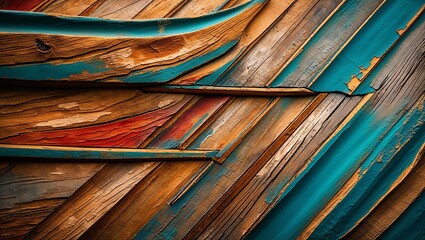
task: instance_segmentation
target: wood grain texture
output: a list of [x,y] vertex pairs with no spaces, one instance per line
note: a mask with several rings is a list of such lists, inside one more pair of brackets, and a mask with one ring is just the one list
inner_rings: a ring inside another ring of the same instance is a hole
[[[263,5],[263,1],[253,0],[229,10],[198,18],[124,22],[111,20],[103,20],[91,18],[75,18],[36,14],[9,12],[0,12],[0,17],[10,24],[3,27],[2,32],[10,32],[0,34],[0,41],[4,43],[0,47],[0,77],[24,80],[91,81],[109,81],[133,83],[153,83],[166,82],[224,53],[236,43],[243,30]],[[21,22],[25,22],[27,26],[23,27]],[[43,74],[35,74],[43,70]],[[32,74],[27,73],[31,68]],[[142,33],[139,29],[146,29]]]

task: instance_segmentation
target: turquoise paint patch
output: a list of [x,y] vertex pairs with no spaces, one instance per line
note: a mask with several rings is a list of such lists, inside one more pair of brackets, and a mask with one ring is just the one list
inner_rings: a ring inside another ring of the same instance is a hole
[[[24,64],[13,66],[0,66],[0,78],[6,78],[35,81],[52,80],[58,81],[66,79],[73,75],[82,74],[84,71],[88,74],[93,74],[111,71],[112,69],[106,67],[105,63],[99,60],[89,60],[87,61],[65,64],[40,63],[32,64]],[[211,60],[223,54],[237,43],[238,39],[227,43],[213,51],[201,56],[191,59],[176,66],[154,72],[154,71],[143,72],[143,70],[135,71],[124,77],[114,77],[125,83],[161,83],[169,81],[186,72]]]
[[[348,89],[348,83],[353,76],[361,77],[360,71],[360,67],[368,68],[373,57],[381,57],[400,37],[396,31],[400,29],[404,29],[406,25],[415,15],[419,11],[423,5],[423,0],[389,0],[384,4],[355,36],[351,41],[339,54],[335,59],[328,67],[310,87],[311,90],[317,92],[337,92],[350,93],[350,89]],[[362,88],[365,90],[371,91],[374,89],[368,88]]]
[[370,74],[367,78],[363,80],[361,84],[358,87],[353,93],[352,95],[363,95],[369,93],[374,92],[378,86],[372,86],[372,80],[375,79],[378,74],[393,58],[396,53],[400,51],[400,48],[406,40],[410,32],[414,32],[425,22],[425,14],[422,14],[419,18],[411,27],[408,31],[409,31],[409,33],[407,33],[403,36],[398,44],[382,59],[380,63]]
[[243,12],[256,4],[262,4],[266,0],[252,0],[245,3],[229,9],[194,18],[180,18],[162,19],[144,20],[140,21],[136,20],[127,21],[85,17],[52,16],[44,13],[32,12],[27,12],[4,10],[0,10],[0,32],[7,33],[23,33],[46,34],[54,34],[76,36],[118,37],[127,37],[136,38],[160,36],[168,36],[198,31],[232,18]]
[[[363,163],[360,170],[362,174],[361,178],[349,193],[315,229],[310,237],[313,239],[321,239],[340,238],[352,228],[362,218],[369,212],[379,199],[381,199],[395,181],[403,172],[415,159],[421,147],[425,141],[425,115],[423,110],[415,109],[412,113],[406,114],[388,133],[379,143],[379,144]],[[395,153],[396,150],[402,148],[399,152]]]
[[363,106],[361,110],[331,139],[322,148],[313,158],[305,170],[299,174],[289,186],[278,200],[276,205],[273,209],[259,224],[248,237],[248,239],[296,239],[309,223],[323,208],[327,203],[341,187],[354,173],[361,165],[367,157],[380,144],[380,139],[386,135],[389,130],[399,121],[403,104],[396,107],[391,114],[383,118],[380,111],[375,111],[371,105],[372,100]]
[[105,72],[109,70],[106,66],[104,62],[100,61],[91,60],[89,61],[78,62],[65,64],[42,63],[30,64],[25,64],[13,66],[0,66],[0,78],[8,78],[15,79],[36,81],[49,80],[62,80],[70,77],[70,75],[74,75],[81,74],[85,72],[89,74],[93,74]]
[[386,240],[402,239],[405,240],[420,240],[424,238],[425,234],[425,192],[422,192],[421,194],[406,210],[381,236],[379,236],[379,239]]
[[156,71],[142,72],[144,71],[135,71],[124,77],[116,77],[121,81],[127,83],[159,83],[168,81],[173,79],[180,75],[213,59],[223,54],[237,43],[239,39],[237,39],[227,43],[213,51],[206,54],[202,56],[197,57],[184,62],[176,66]]

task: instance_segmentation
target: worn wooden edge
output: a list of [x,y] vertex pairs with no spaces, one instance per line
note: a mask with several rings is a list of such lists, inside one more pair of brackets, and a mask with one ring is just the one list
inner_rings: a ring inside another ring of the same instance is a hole
[[208,86],[166,86],[162,87],[149,87],[141,89],[146,92],[169,93],[176,93],[193,94],[216,95],[241,96],[266,97],[294,96],[302,96],[315,95],[316,93],[306,88],[273,88],[251,87],[230,87]]
[[0,157],[32,158],[55,159],[96,160],[118,160],[122,159],[131,160],[143,160],[147,161],[158,160],[183,160],[188,159],[192,160],[199,159],[212,159],[217,154],[218,150],[211,150],[207,151],[203,150],[190,150],[168,149],[140,149],[118,148],[103,148],[81,147],[64,147],[48,146],[30,145],[8,144],[0,144]]

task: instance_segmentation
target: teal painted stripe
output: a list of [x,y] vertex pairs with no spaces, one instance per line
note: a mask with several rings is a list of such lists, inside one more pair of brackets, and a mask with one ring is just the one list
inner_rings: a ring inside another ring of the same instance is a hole
[[368,157],[362,165],[360,171],[361,172],[360,179],[349,193],[319,225],[311,235],[311,239],[321,239],[340,238],[356,225],[355,224],[368,214],[377,203],[389,190],[391,186],[403,172],[413,163],[425,141],[425,115],[422,109],[415,109],[414,111],[404,116],[393,128]]
[[[337,54],[337,50],[332,50],[332,46],[328,45],[333,45],[342,47],[343,40],[348,38],[345,33],[353,33],[356,29],[351,25],[355,24],[355,26],[359,25],[359,20],[353,22],[353,19],[358,19],[369,5],[377,5],[379,1],[374,1],[377,3],[370,3],[370,0],[349,0],[344,3],[326,23],[310,40],[304,47],[302,52],[286,66],[283,70],[274,80],[270,85],[270,87],[274,87],[291,86],[301,80],[307,80],[310,82],[317,77],[319,73],[333,58]],[[321,53],[326,54],[330,51],[334,51],[326,60],[322,62],[322,57],[316,53]],[[332,36],[340,41],[334,42],[329,40]],[[309,79],[304,79],[308,77]]]
[[59,34],[60,35],[83,36],[114,37],[127,37],[136,38],[174,35],[197,31],[225,21],[234,17],[256,4],[263,4],[266,0],[252,0],[245,3],[229,9],[194,18],[173,18],[169,19],[137,20],[128,21],[83,17],[56,16],[43,13],[33,12],[25,12],[4,10],[0,10],[0,32],[9,33]]
[[[290,184],[282,195],[273,209],[259,224],[248,237],[248,239],[296,239],[307,226],[312,219],[325,207],[327,203],[342,186],[354,173],[363,163],[366,158],[381,144],[381,140],[387,135],[394,125],[403,124],[403,121],[399,121],[403,113],[401,110],[406,103],[400,103],[400,105],[393,106],[388,115],[388,109],[376,111],[371,104],[374,100],[372,97],[362,108],[334,137],[332,137],[314,157],[305,170],[298,175]],[[423,110],[420,110],[422,115],[424,114]]]
[[387,240],[401,239],[406,240],[423,240],[425,235],[425,192],[422,192],[421,194],[406,210],[378,239]]
[[[370,92],[374,92],[379,86],[374,86],[373,81],[381,71],[384,67],[385,68],[388,64],[400,50],[401,45],[402,45],[407,38],[408,33],[406,33],[402,38],[398,44],[386,55],[380,63],[370,74],[367,78],[363,80],[363,81],[353,93],[352,95],[362,95],[366,94]],[[425,23],[425,14],[422,14],[412,26],[409,30],[409,32],[415,32],[421,25]]]
[[[72,75],[81,74],[86,71],[89,74],[96,74],[114,70],[107,67],[105,62],[98,60],[90,60],[86,61],[64,64],[44,63],[24,64],[13,66],[0,66],[0,78],[7,78],[23,80],[38,81],[50,80],[59,81],[69,78]],[[213,51],[201,56],[191,59],[173,67],[166,68],[156,71],[145,71],[141,70],[135,71],[124,77],[117,77],[115,78],[125,83],[161,83],[169,81],[184,73],[209,61],[223,54],[238,42],[238,38],[227,43]]]
[[117,79],[125,83],[159,83],[168,81],[173,79],[180,75],[189,71],[225,53],[226,52],[237,43],[239,39],[237,39],[227,43],[213,51],[201,56],[191,59],[180,64],[176,66],[163,69],[156,71],[152,71],[144,72],[143,70],[137,71],[131,73],[127,76],[123,77],[118,77]]
[[209,159],[214,158],[218,151],[185,150],[163,149],[134,149],[112,148],[84,148],[62,147],[41,146],[21,145],[16,145],[0,144],[0,157],[40,158],[47,159],[67,159],[102,160],[111,160],[115,159],[132,160],[144,159],[147,160],[159,159],[164,160],[168,159],[173,160],[178,159],[182,160],[193,159]]
[[424,4],[423,0],[390,0],[385,3],[363,27],[343,50],[339,54],[329,66],[310,87],[311,90],[318,92],[336,92],[351,93],[347,85],[353,76],[362,77],[359,67],[368,68],[373,57],[382,57],[384,54],[400,37],[396,31],[400,29],[404,29],[406,25],[418,12]]

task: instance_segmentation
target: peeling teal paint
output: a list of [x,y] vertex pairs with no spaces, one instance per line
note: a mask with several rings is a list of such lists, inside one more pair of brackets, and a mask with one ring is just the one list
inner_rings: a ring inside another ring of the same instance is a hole
[[[349,28],[352,24],[351,20],[356,18],[364,12],[365,5],[368,5],[369,0],[349,0],[344,3],[330,19],[309,41],[303,48],[304,51],[300,52],[298,56],[288,64],[278,76],[274,80],[270,85],[270,87],[276,87],[291,86],[301,79],[307,77],[302,73],[312,71],[316,72],[311,79],[307,79],[311,81],[316,78],[322,69],[331,62],[336,52],[334,52],[324,63],[317,62],[318,58],[313,55],[319,52],[324,52],[329,51],[329,44],[336,44],[329,41],[330,37],[334,36],[339,39],[345,38],[338,32],[345,32],[340,30]],[[341,27],[342,23],[344,23],[344,28]],[[299,65],[303,66],[301,69]]]
[[[334,92],[351,93],[348,84],[353,76],[362,77],[360,67],[367,69],[370,65],[371,60],[375,57],[382,57],[400,37],[396,30],[404,29],[406,25],[418,12],[424,4],[423,0],[388,0],[362,28],[349,43],[339,54],[327,68],[310,87],[310,90],[318,92]],[[367,88],[368,92],[374,89]]]
[[[54,80],[58,81],[66,79],[73,75],[82,74],[83,72],[89,74],[105,73],[114,69],[106,68],[106,63],[99,60],[91,60],[67,64],[63,63],[59,64],[49,63],[24,64],[13,66],[0,66],[0,77],[24,80],[38,81],[49,80]],[[135,71],[123,77],[112,77],[126,83],[160,83],[169,81],[186,72],[211,60],[223,54],[237,43],[239,39],[236,39],[227,43],[213,51],[201,56],[186,61],[176,66],[156,71],[147,71],[141,70]]]
[[198,31],[203,29],[230,19],[248,9],[256,4],[262,4],[266,0],[251,0],[236,7],[194,18],[181,18],[123,21],[125,20],[116,20],[86,17],[55,16],[37,12],[27,12],[4,10],[0,10],[0,32],[7,33],[23,33],[46,34],[54,34],[76,36],[116,37],[126,37],[137,38],[175,35]]
[[[382,112],[374,110],[370,104],[374,100],[370,100],[336,135],[332,137],[314,157],[305,170],[298,175],[288,186],[282,196],[278,199],[277,204],[269,214],[265,217],[248,237],[248,239],[295,239],[308,225],[311,220],[325,207],[327,203],[349,178],[353,175],[356,170],[360,168],[364,161],[374,150],[380,146],[381,140],[386,138],[391,139],[391,128],[397,124],[404,123],[404,119],[398,120],[403,116],[399,110],[406,104],[401,104],[391,110],[394,111],[382,118]],[[420,115],[424,115],[423,110],[420,110]],[[413,121],[418,120],[418,118],[413,117]]]
[[363,163],[360,169],[361,172],[360,179],[354,187],[323,221],[319,225],[314,231],[311,236],[312,239],[340,238],[353,227],[358,221],[364,217],[377,202],[378,200],[382,198],[399,176],[413,163],[425,141],[425,115],[422,109],[415,109],[414,111],[404,116],[388,133],[379,143],[379,144]]
[[105,72],[112,69],[107,68],[105,63],[101,61],[90,60],[86,61],[71,63],[62,63],[58,64],[52,63],[44,63],[26,64],[11,66],[0,66],[0,78],[9,78],[35,81],[36,80],[60,80],[68,78],[72,75],[81,74],[85,72],[89,74],[93,74]]

